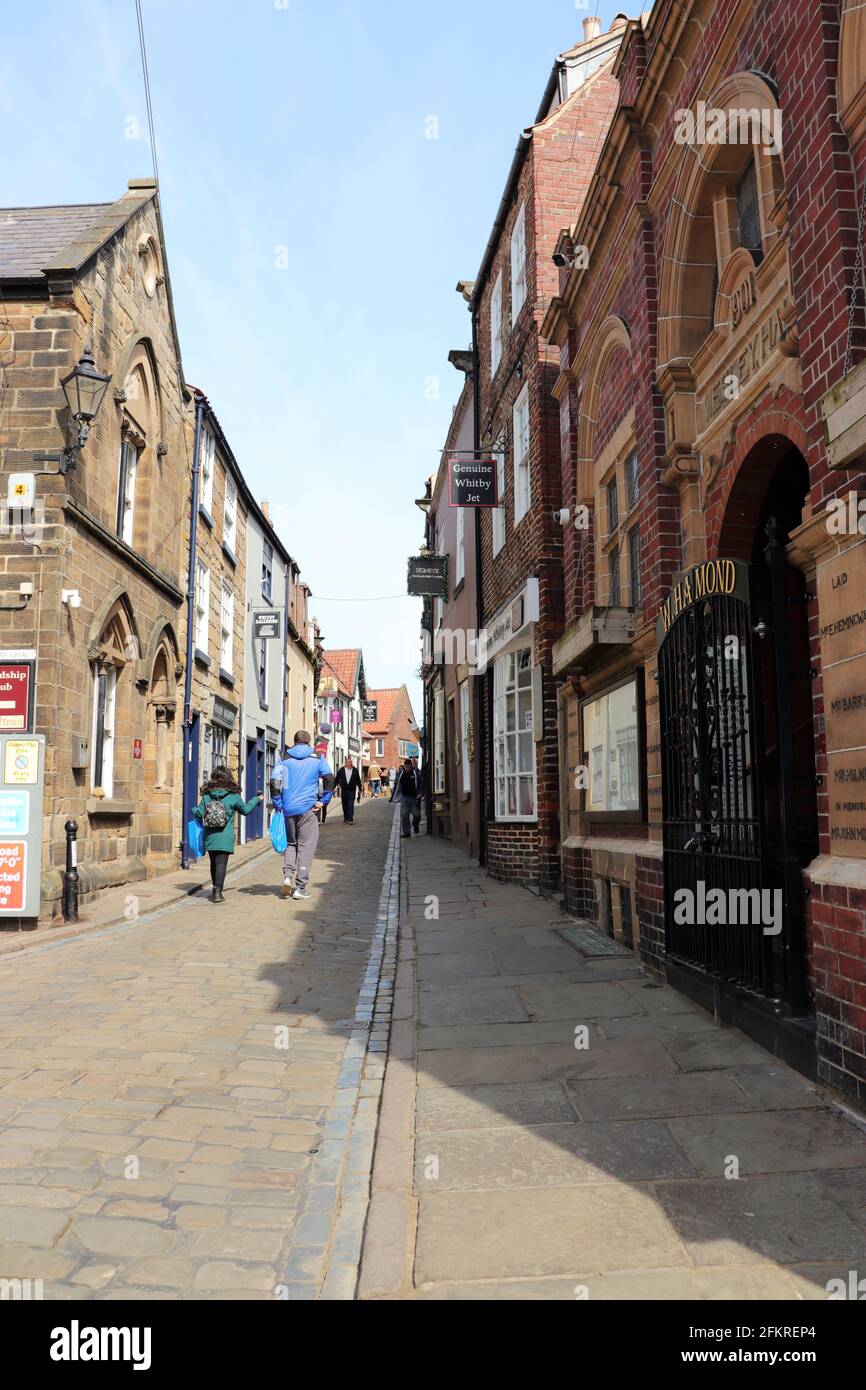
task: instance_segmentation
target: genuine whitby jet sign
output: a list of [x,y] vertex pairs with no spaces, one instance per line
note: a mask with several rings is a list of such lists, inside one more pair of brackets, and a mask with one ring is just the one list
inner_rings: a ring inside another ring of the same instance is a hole
[[444,599],[448,598],[448,556],[430,556],[428,557],[410,557],[408,561],[408,586],[407,591],[409,595],[424,597],[428,596]]
[[448,460],[449,507],[494,507],[498,505],[497,490],[497,468],[495,458],[467,458],[460,455],[451,455]]
[[660,608],[657,624],[657,638],[659,647],[663,643],[672,624],[693,604],[706,598],[719,596],[736,598],[745,601],[749,599],[748,566],[739,560],[719,559],[704,562],[691,570],[680,579]]

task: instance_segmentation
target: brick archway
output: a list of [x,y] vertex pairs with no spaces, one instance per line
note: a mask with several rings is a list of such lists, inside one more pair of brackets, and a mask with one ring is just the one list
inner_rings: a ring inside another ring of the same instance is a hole
[[[784,387],[774,399],[770,409],[756,409],[741,426],[721,467],[719,477],[707,500],[708,535],[707,552],[709,559],[723,556],[748,558],[764,496],[774,471],[785,450],[795,448],[808,464],[809,442],[804,422],[802,399]],[[742,550],[748,540],[748,554]]]

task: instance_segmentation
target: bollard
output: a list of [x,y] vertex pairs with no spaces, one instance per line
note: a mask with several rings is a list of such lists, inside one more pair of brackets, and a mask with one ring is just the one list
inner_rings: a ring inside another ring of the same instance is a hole
[[69,820],[65,823],[66,841],[66,866],[63,874],[62,897],[62,914],[65,921],[78,922],[78,907],[79,875],[77,865],[77,821]]

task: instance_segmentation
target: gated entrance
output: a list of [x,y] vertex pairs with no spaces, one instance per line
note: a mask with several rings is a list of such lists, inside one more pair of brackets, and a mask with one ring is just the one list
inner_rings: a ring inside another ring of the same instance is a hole
[[[662,607],[658,623],[660,715],[663,786],[663,837],[666,949],[669,978],[714,1011],[721,1021],[733,1021],[787,1055],[763,1029],[748,1026],[756,1010],[777,1020],[805,1014],[802,897],[796,847],[786,849],[789,820],[783,811],[792,793],[791,739],[774,700],[780,683],[790,683],[784,549],[771,538],[762,559],[765,574],[738,558],[708,561],[685,574]],[[757,610],[756,579],[769,606],[769,624]],[[772,742],[772,766],[768,775],[767,742]]]

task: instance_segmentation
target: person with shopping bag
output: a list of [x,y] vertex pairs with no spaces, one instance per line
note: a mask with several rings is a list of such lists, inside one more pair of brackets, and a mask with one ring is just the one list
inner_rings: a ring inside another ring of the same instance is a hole
[[226,766],[217,766],[208,781],[202,786],[200,804],[193,809],[192,816],[203,825],[203,849],[210,857],[212,887],[210,902],[219,904],[224,902],[223,892],[229,857],[235,850],[235,814],[249,815],[264,798],[258,794],[245,803],[239,786]]
[[284,857],[283,896],[299,900],[309,899],[309,877],[318,842],[319,830],[318,812],[328,806],[333,792],[334,778],[332,770],[325,757],[316,755],[311,747],[311,738],[306,730],[295,733],[293,746],[275,768],[270,785],[274,806],[284,817],[287,842]]

